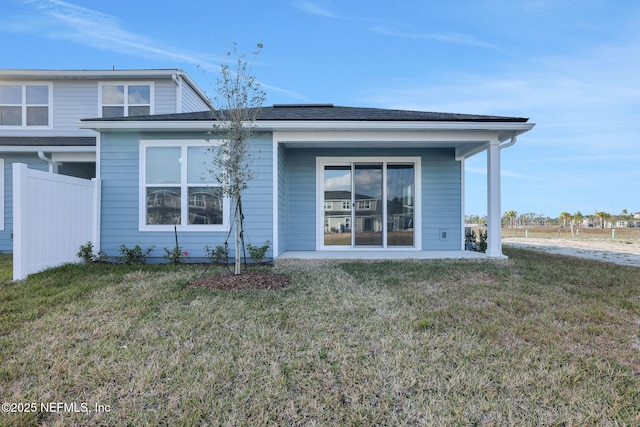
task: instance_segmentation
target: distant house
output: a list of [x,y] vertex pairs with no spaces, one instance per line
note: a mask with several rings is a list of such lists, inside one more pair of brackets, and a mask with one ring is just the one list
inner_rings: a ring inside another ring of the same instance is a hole
[[101,169],[96,153],[100,145],[99,135],[91,129],[77,127],[81,119],[92,117],[113,117],[142,116],[191,112],[209,109],[211,105],[207,97],[185,72],[177,69],[148,70],[8,70],[0,70],[0,169],[4,171],[0,176],[0,196],[4,202],[0,206],[0,251],[12,251],[12,163],[25,163],[32,169],[47,170],[61,174],[85,178],[97,177],[97,170],[108,171],[110,167],[117,167],[117,159],[111,159]]
[[[344,257],[374,254],[378,257],[419,257],[424,254],[448,256],[464,255],[465,246],[464,223],[464,170],[466,158],[487,151],[488,197],[488,257],[501,257],[500,151],[516,142],[516,137],[534,127],[524,118],[346,107],[324,105],[276,105],[262,109],[251,144],[255,177],[244,194],[243,203],[247,237],[254,244],[272,241],[269,256],[275,258],[293,256],[327,256]],[[204,247],[221,245],[229,235],[230,201],[223,197],[217,184],[207,173],[203,163],[211,160],[210,148],[219,145],[221,136],[212,133],[217,115],[209,111],[164,114],[156,108],[151,114],[134,117],[100,117],[80,121],[80,132],[98,132],[97,173],[102,182],[101,199],[100,249],[111,255],[117,255],[119,246],[139,244],[160,248],[174,246],[174,229],[180,235],[180,244],[190,257],[205,257]]]

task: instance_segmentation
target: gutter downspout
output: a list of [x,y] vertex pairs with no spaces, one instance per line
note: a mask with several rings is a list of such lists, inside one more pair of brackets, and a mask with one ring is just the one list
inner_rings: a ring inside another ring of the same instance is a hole
[[58,163],[46,157],[43,151],[38,151],[38,157],[49,164],[49,172],[52,173],[58,173]]
[[510,141],[507,143],[500,145],[499,148],[501,150],[505,148],[509,147],[515,144],[517,140],[517,136],[515,135],[513,135]]

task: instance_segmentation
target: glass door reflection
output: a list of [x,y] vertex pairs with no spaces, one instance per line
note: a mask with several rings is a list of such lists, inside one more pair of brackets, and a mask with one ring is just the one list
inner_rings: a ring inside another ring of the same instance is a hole
[[354,227],[355,235],[354,244],[357,246],[382,246],[383,231],[382,212],[383,176],[382,163],[365,163],[361,164],[355,163],[354,168]]
[[351,185],[352,187],[351,170],[351,166],[347,165],[343,166],[324,166],[324,246],[348,246],[352,245],[351,236],[352,208]]

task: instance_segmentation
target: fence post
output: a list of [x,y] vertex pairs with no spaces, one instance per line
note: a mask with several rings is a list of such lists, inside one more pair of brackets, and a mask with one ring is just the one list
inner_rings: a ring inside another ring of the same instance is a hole
[[22,163],[14,163],[13,166],[13,256],[13,280],[21,280],[27,277],[28,273],[28,259],[24,242],[23,218],[26,211],[26,195],[24,190],[27,180],[27,165]]
[[98,178],[92,178],[93,188],[93,213],[94,217],[92,233],[92,242],[96,253],[100,252],[100,232],[101,222],[100,218],[101,214],[101,180]]

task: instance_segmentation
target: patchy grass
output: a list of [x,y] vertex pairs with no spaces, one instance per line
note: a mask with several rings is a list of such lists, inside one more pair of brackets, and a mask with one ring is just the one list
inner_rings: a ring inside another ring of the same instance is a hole
[[0,254],[0,283],[4,283],[8,281],[12,280],[13,275],[12,264],[12,254]]
[[3,413],[0,424],[22,425],[452,425],[640,425],[640,269],[508,248],[509,263],[454,261],[351,263],[283,267],[278,271],[290,277],[294,285],[275,291],[211,291],[184,286],[198,274],[197,267],[74,265],[44,272],[21,282],[0,284],[0,396],[3,402],[53,402],[76,403],[80,411]]

